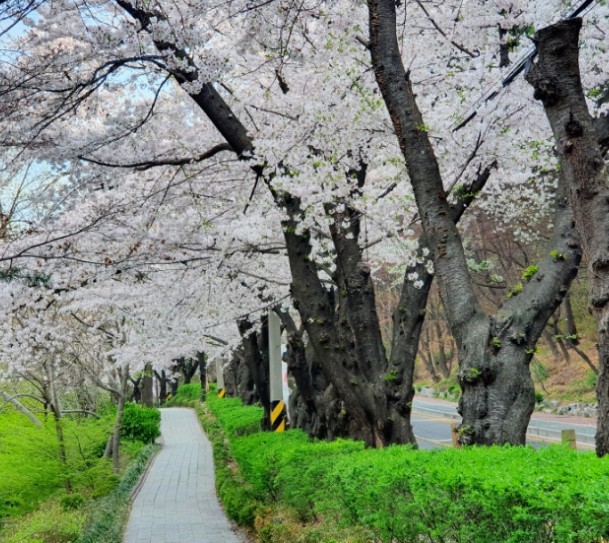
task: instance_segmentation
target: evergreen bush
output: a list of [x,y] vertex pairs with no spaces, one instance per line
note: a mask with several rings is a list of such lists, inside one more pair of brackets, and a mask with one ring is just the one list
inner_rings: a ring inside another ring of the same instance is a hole
[[154,442],[156,438],[160,436],[160,413],[158,409],[150,408],[135,404],[130,403],[125,405],[121,434],[123,438],[149,444]]

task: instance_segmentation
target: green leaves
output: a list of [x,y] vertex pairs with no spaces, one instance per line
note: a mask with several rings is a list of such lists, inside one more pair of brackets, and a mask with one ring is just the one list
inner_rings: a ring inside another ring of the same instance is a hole
[[130,403],[125,405],[124,413],[121,432],[122,437],[132,440],[140,441],[144,443],[153,443],[156,438],[160,435],[160,413],[157,409],[149,408],[139,405]]
[[[210,398],[207,405],[218,418],[215,432],[228,434],[231,452],[244,482],[232,488],[231,500],[236,501],[239,493],[249,495],[249,505],[270,520],[259,529],[260,540],[281,543],[308,541],[304,534],[315,529],[317,543],[332,541],[367,541],[412,543],[457,541],[483,543],[591,543],[606,539],[609,532],[609,463],[589,453],[576,452],[560,447],[548,447],[538,450],[526,447],[496,447],[418,451],[406,446],[393,446],[382,450],[364,449],[362,443],[345,440],[330,442],[311,442],[299,429],[281,433],[251,432],[252,422],[262,415],[261,409],[241,406],[239,400]],[[342,539],[333,535],[338,530],[358,530],[366,539]],[[299,524],[284,524],[285,514],[297,517]],[[217,438],[218,446],[227,447],[226,439]]]

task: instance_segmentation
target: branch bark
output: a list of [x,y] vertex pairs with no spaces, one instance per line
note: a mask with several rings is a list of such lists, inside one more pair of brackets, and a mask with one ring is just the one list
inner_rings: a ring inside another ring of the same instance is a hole
[[427,244],[432,250],[434,265],[448,322],[459,352],[459,380],[463,393],[459,408],[464,420],[460,430],[460,439],[463,444],[524,443],[529,419],[534,407],[534,388],[529,370],[529,365],[535,345],[546,321],[560,302],[576,272],[580,254],[571,224],[570,211],[559,197],[555,222],[555,243],[562,257],[555,262],[547,259],[540,265],[539,284],[526,285],[517,298],[511,298],[495,316],[484,314],[475,294],[466,263],[463,245],[448,203],[436,157],[421,114],[418,108],[409,75],[403,65],[396,33],[396,9],[394,0],[368,0],[372,61],[378,85],[388,110],[402,152],[413,189]]
[[599,360],[599,372],[597,384],[597,394],[599,406],[596,440],[596,452],[600,457],[609,453],[609,195],[608,174],[603,157],[603,152],[606,140],[600,127],[607,126],[606,119],[594,120],[588,109],[582,85],[579,63],[579,35],[582,24],[581,19],[570,19],[540,30],[534,35],[539,54],[538,61],[528,73],[527,80],[534,88],[534,97],[542,102],[554,136],[561,169],[568,188],[568,195],[574,210],[575,222],[582,242],[590,273],[590,308],[597,325]]

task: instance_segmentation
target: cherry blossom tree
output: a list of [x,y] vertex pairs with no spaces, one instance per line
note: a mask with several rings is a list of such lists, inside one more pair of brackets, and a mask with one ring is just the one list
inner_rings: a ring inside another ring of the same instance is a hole
[[562,299],[575,272],[580,256],[578,243],[573,228],[571,211],[566,202],[565,174],[561,168],[554,231],[548,256],[539,265],[537,277],[506,302],[495,317],[484,314],[474,293],[468,273],[461,239],[450,214],[439,161],[424,124],[410,73],[405,69],[396,33],[396,7],[393,2],[381,0],[368,2],[370,19],[371,51],[377,81],[387,106],[407,166],[425,233],[433,249],[435,267],[449,324],[458,346],[460,359],[459,379],[464,393],[459,407],[463,417],[461,440],[467,443],[488,443],[501,442],[524,443],[527,424],[534,405],[533,389],[528,370],[528,365],[546,321]]
[[[148,362],[160,369],[174,359],[204,351],[212,358],[250,336],[236,321],[259,322],[259,313],[282,302],[290,292],[300,316],[299,326],[285,321],[294,354],[292,368],[311,415],[301,423],[330,437],[350,435],[373,445],[414,441],[409,421],[414,361],[433,271],[439,276],[449,317],[464,298],[446,279],[454,271],[441,265],[438,234],[432,232],[415,181],[394,114],[389,118],[370,66],[369,47],[376,54],[376,35],[366,36],[367,7],[362,3],[345,0],[336,2],[175,2],[40,2],[33,17],[18,2],[8,6],[22,28],[10,28],[8,36],[25,55],[7,54],[0,81],[3,102],[3,145],[19,160],[30,158],[55,169],[52,206],[43,206],[35,228],[18,232],[3,249],[3,262],[26,261],[53,278],[56,289],[74,290],[71,309],[96,313],[102,306],[125,319],[127,340],[112,350],[114,360],[135,370]],[[524,121],[529,112],[519,89],[504,92],[499,103],[485,101],[475,122],[466,123],[468,107],[494,79],[532,22],[546,20],[559,3],[536,6],[501,1],[489,6],[405,2],[398,7],[401,24],[392,23],[388,36],[398,33],[393,62],[407,58],[419,101],[430,120],[414,119],[410,135],[429,150],[426,167],[436,164],[433,193],[451,196],[437,211],[461,255],[455,224],[488,181],[487,211],[502,221],[519,217],[519,202],[545,213],[554,206],[553,176],[532,174],[551,165],[551,148],[532,144],[543,140],[544,130]],[[511,394],[513,374],[487,376],[486,362],[460,357],[466,427],[475,428],[473,441],[521,441],[529,411],[528,360],[546,316],[573,274],[577,248],[560,246],[559,254],[572,255],[543,264],[559,274],[541,273],[505,306],[508,313],[527,313],[520,326],[505,318],[479,320],[494,330],[476,335],[487,360],[518,358],[524,408],[516,412],[513,433],[479,429],[488,422],[480,401],[468,405],[468,398]],[[373,272],[387,262],[400,263],[405,275],[389,353],[385,348],[376,312]],[[536,311],[523,309],[532,289],[551,283]],[[560,205],[554,234],[568,236],[568,210]],[[469,290],[465,258],[459,256],[458,275]],[[463,356],[465,341],[457,338],[455,317],[451,326]],[[420,210],[416,214],[409,175]],[[207,340],[219,336],[225,344]]]

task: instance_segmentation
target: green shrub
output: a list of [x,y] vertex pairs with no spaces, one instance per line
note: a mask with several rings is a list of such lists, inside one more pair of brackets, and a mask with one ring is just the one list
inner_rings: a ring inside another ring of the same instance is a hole
[[160,436],[160,413],[158,409],[150,408],[135,404],[130,403],[125,405],[121,434],[123,438],[149,444],[154,442],[156,438]]
[[251,486],[242,477],[240,471],[234,469],[234,462],[231,449],[226,439],[222,428],[217,419],[211,416],[205,405],[198,405],[197,412],[205,430],[212,444],[214,460],[216,489],[228,516],[240,525],[251,527],[254,523],[259,504],[255,498]]
[[588,454],[557,447],[535,450],[525,447],[501,447],[441,450],[432,452],[407,451],[402,447],[390,447],[380,451],[364,451],[336,461],[323,480],[324,493],[318,494],[318,508],[342,523],[356,523],[372,528],[380,541],[474,541],[478,543],[515,542],[521,543],[580,542],[599,541],[609,535],[609,490],[603,482],[609,478],[609,464]]
[[368,541],[409,543],[453,541],[479,543],[596,543],[609,539],[609,458],[597,459],[594,454],[574,451],[561,447],[548,447],[538,450],[526,447],[495,447],[418,451],[406,446],[392,446],[382,450],[364,449],[363,444],[345,440],[330,443],[310,441],[302,432],[292,430],[282,433],[251,432],[261,415],[260,408],[244,407],[235,399],[219,399],[209,396],[206,405],[216,419],[201,411],[214,446],[216,465],[219,471],[219,494],[232,518],[251,526],[253,521],[261,541],[279,543]]

